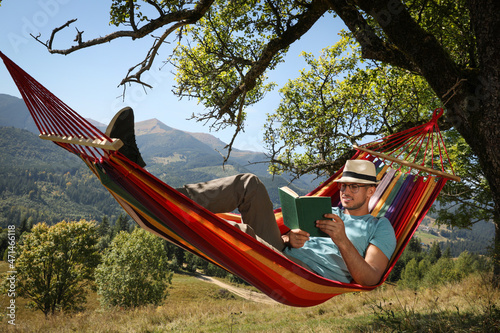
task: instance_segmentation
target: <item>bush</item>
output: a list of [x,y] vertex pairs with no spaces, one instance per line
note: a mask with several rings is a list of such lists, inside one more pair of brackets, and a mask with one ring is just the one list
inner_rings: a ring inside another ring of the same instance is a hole
[[424,281],[425,284],[430,286],[435,285],[443,284],[447,282],[454,282],[459,280],[453,259],[444,257],[441,257],[430,269],[426,275]]
[[476,272],[487,272],[491,270],[491,261],[481,256],[471,254],[465,251],[455,260],[447,256],[442,256],[432,265],[432,261],[435,257],[430,255],[420,260],[416,258],[412,258],[404,267],[401,273],[401,279],[398,281],[400,286],[414,289],[418,289],[421,286],[425,286],[430,287],[451,282],[458,282],[470,275]]
[[211,263],[209,263],[206,268],[205,270],[205,274],[211,276],[222,278],[223,278],[227,277],[229,273],[224,269]]
[[95,223],[82,220],[78,222],[62,222],[50,227],[44,223],[34,226],[31,233],[25,233],[19,246],[19,256],[16,262],[17,278],[17,295],[29,298],[36,309],[41,310],[45,315],[52,314],[57,310],[78,310],[85,301],[88,288],[92,285],[94,270],[99,262],[100,256],[97,250],[98,238]]
[[461,279],[467,276],[473,272],[474,272],[475,268],[476,259],[474,255],[473,255],[467,251],[463,251],[459,256],[455,262],[455,269],[457,277],[457,278]]
[[113,240],[110,247],[106,251],[103,257],[103,261],[96,270],[96,282],[98,286],[98,293],[101,297],[101,303],[106,306],[136,307],[148,304],[159,305],[168,295],[168,287],[171,283],[172,275],[168,268],[168,259],[164,252],[162,240],[156,236],[137,227],[132,233],[120,232]]
[[408,262],[404,268],[401,273],[401,277],[400,284],[408,288],[414,289],[418,288],[423,277],[428,270],[429,269],[430,261],[424,259],[419,261],[415,257]]

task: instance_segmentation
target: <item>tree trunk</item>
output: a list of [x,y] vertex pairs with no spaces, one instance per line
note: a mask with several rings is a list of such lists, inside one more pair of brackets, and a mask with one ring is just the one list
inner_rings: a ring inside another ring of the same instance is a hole
[[[388,39],[407,57],[409,63],[414,64],[446,107],[446,117],[464,138],[478,158],[490,187],[495,205],[494,220],[496,228],[494,262],[494,281],[498,287],[500,279],[500,237],[499,233],[500,225],[500,98],[500,28],[500,0],[469,0],[471,24],[477,43],[476,54],[470,56],[477,57],[477,67],[473,69],[459,67],[437,39],[426,31],[414,20],[406,9],[399,1],[389,0],[356,0],[356,4],[376,20]],[[379,61],[391,62],[391,53],[374,50],[378,52],[364,52],[376,56]],[[359,42],[368,50],[373,44]],[[380,15],[376,13],[386,13],[387,15]],[[476,66],[474,62],[470,66]]]
[[[494,263],[493,270],[493,278],[492,283],[495,288],[500,288],[500,220],[497,215],[495,219],[495,238],[493,248],[493,255],[492,255]],[[498,213],[498,208],[497,211]]]
[[490,187],[494,202],[495,210],[493,220],[495,224],[495,240],[493,257],[494,263],[494,282],[495,287],[500,287],[500,237],[499,232],[500,224],[500,111],[500,36],[498,32],[500,28],[500,19],[497,14],[500,9],[500,2],[496,0],[470,0],[469,5],[472,25],[477,42],[478,71],[466,77],[467,81],[460,90],[459,98],[454,99],[451,113],[454,117],[453,121],[457,129],[471,147],[478,158]]
[[481,167],[490,186],[494,202],[494,212],[493,221],[495,224],[495,233],[493,250],[494,270],[493,268],[494,275],[493,282],[496,287],[500,287],[500,184],[500,147],[498,144],[500,141],[500,119],[498,111],[500,108],[500,103],[493,103],[494,99],[488,99],[488,102],[480,103],[484,112],[480,112],[475,116],[476,120],[463,125],[457,126],[458,130],[469,144],[478,157]]

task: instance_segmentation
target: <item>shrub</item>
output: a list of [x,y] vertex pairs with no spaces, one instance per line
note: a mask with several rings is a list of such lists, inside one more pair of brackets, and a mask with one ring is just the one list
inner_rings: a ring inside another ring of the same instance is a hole
[[457,278],[461,279],[467,276],[473,272],[474,272],[475,268],[475,264],[476,260],[475,256],[468,252],[469,251],[465,251],[461,253],[457,259],[454,264],[457,277]]
[[423,278],[428,271],[431,264],[429,260],[425,259],[418,261],[415,257],[408,262],[403,270],[402,269],[400,284],[404,286],[412,289],[416,289],[420,284]]
[[457,273],[453,259],[445,257],[441,257],[430,269],[426,274],[424,283],[427,285],[435,285],[442,284],[448,282],[454,282],[459,280],[459,276]]
[[209,263],[206,268],[204,273],[210,276],[213,276],[221,278],[223,278],[227,277],[229,273],[224,269],[211,263]]
[[110,247],[106,251],[103,257],[103,261],[96,270],[96,282],[98,286],[98,293],[101,297],[101,303],[106,306],[135,307],[148,304],[159,305],[168,295],[168,287],[171,283],[172,275],[168,268],[168,261],[164,251],[162,240],[156,236],[137,227],[132,233],[120,232],[113,240]]
[[52,314],[57,310],[78,310],[86,300],[86,293],[92,284],[94,271],[99,262],[100,256],[97,250],[98,237],[95,223],[82,220],[78,222],[62,222],[50,227],[44,223],[35,225],[30,233],[25,233],[19,246],[19,256],[16,262],[17,278],[17,295],[29,298],[36,309],[41,310],[45,315]]

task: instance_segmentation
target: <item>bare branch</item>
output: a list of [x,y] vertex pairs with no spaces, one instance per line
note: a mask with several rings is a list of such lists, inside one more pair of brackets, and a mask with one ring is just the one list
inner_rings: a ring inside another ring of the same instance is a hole
[[240,104],[239,111],[237,116],[237,120],[235,132],[234,132],[230,143],[225,146],[224,149],[228,149],[226,156],[224,158],[223,164],[225,164],[228,160],[230,156],[234,142],[239,132],[243,130],[243,121],[244,119],[243,112],[245,97],[244,95],[241,99]]
[[80,45],[82,42],[82,36],[84,32],[85,31],[81,31],[81,32],[77,29],[76,28],[77,34],[74,40],[75,41]]
[[45,43],[41,41],[40,40],[41,34],[37,35],[39,36],[34,36],[34,35],[30,33],[31,36],[36,40],[46,47],[48,50],[52,49],[52,44],[56,33],[65,28],[76,21],[77,21],[77,19],[73,19],[66,22],[66,23],[61,26],[57,28],[53,29],[50,39],[46,42]]
[[[186,21],[182,21],[175,24],[165,31],[162,36],[156,39],[153,45],[147,54],[144,60],[138,64],[130,68],[126,76],[120,83],[120,85],[125,85],[125,83],[135,82],[146,86],[152,89],[152,87],[141,80],[141,76],[144,72],[149,71],[154,61],[159,49],[169,35],[176,30],[186,25]],[[132,75],[131,73],[139,66],[141,67],[136,73]]]
[[[323,161],[316,163],[308,165],[304,167],[277,158],[280,152],[284,147],[280,147],[276,151],[274,146],[271,154],[265,154],[268,160],[264,162],[276,165],[280,165],[282,169],[291,172],[294,176],[293,180],[296,179],[303,175],[312,173],[316,173],[318,176],[322,176],[321,172],[327,173],[327,176],[330,176],[344,165],[346,161],[352,157],[356,152],[354,149],[346,151],[334,161]],[[260,162],[250,163],[255,164]]]
[[53,42],[57,33],[71,24],[76,21],[76,18],[67,22],[62,26],[53,30],[50,38],[48,42],[44,43],[39,40],[39,36],[34,38],[47,47],[48,51],[53,54],[60,54],[67,55],[78,50],[96,45],[107,43],[115,39],[126,37],[129,37],[134,39],[141,38],[168,24],[183,22],[181,25],[192,24],[198,21],[208,11],[214,0],[200,0],[192,10],[182,10],[162,15],[156,19],[152,20],[141,28],[137,28],[133,22],[133,17],[131,20],[132,30],[123,30],[114,32],[102,37],[84,41],[66,49],[52,49]]

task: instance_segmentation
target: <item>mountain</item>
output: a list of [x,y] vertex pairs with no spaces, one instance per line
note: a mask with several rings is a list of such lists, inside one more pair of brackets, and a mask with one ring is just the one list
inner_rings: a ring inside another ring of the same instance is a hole
[[[249,162],[259,161],[265,161],[266,157],[263,153],[233,149],[231,156],[226,165],[222,165],[223,157],[226,153],[226,144],[212,135],[205,133],[194,133],[177,130],[168,126],[156,119],[153,119],[136,123],[136,130],[137,142],[150,170],[156,169],[161,173],[163,168],[168,165],[178,165],[179,162],[190,169],[194,169],[198,172],[208,170],[207,176],[197,181],[210,179],[214,174],[218,176],[231,175],[237,172],[250,172],[256,174],[260,177],[269,177],[266,163],[260,164],[249,164]],[[302,187],[307,189],[307,185],[299,181]]]
[[0,126],[11,126],[16,128],[23,129],[30,131],[37,134],[37,129],[33,120],[23,100],[9,95],[4,94],[0,94]]
[[[24,129],[36,134],[40,134],[32,117],[31,116],[27,107],[23,100],[16,97],[0,93],[0,126],[8,127],[12,127],[20,129]],[[91,119],[87,119],[92,124],[104,132],[106,125]]]
[[[232,170],[238,170],[242,172],[250,172],[263,177],[268,177],[266,158],[264,153],[241,150],[233,148],[230,160],[223,166],[223,158],[227,152],[225,143],[211,134],[205,133],[196,133],[181,131],[168,126],[157,119],[152,119],[136,123],[136,129],[137,143],[150,169],[156,169],[162,174],[162,166],[178,162],[208,167],[216,166],[224,172],[212,169],[208,174],[215,172],[216,176],[230,175]],[[22,99],[0,93],[0,126],[9,126],[30,131],[36,134],[39,133]],[[313,189],[320,181],[314,180],[314,176],[306,176],[294,182],[300,193],[306,193]],[[104,132],[107,125],[98,122],[92,119],[86,119],[92,124]],[[285,175],[286,179],[291,179],[291,176]],[[188,177],[191,181],[194,177]]]
[[[5,226],[10,223],[18,224],[22,219],[29,219],[34,222],[45,221],[52,223],[65,219],[101,219],[103,215],[116,216],[123,211],[80,159],[50,142],[38,139],[38,132],[24,103],[21,99],[0,93],[0,226]],[[138,145],[145,160],[149,171],[170,185],[176,187],[189,183],[197,182],[244,172],[251,172],[257,174],[268,188],[272,199],[278,207],[278,197],[277,188],[288,184],[288,180],[282,177],[271,177],[267,172],[267,166],[263,164],[249,165],[248,161],[262,161],[266,159],[263,153],[254,152],[235,149],[233,156],[226,164],[222,165],[225,143],[210,134],[184,132],[168,126],[157,119],[152,119],[136,123],[136,136]],[[312,189],[314,185],[301,181],[296,181],[295,189],[304,193]],[[88,120],[103,131],[107,126],[89,118]]]
[[[226,176],[241,172],[250,172],[262,177],[270,177],[267,170],[268,166],[266,162],[267,158],[264,153],[237,149],[233,148],[229,161],[223,165],[223,157],[227,155],[226,143],[208,133],[195,133],[178,130],[167,125],[156,118],[136,123],[136,131],[137,143],[150,171],[164,177],[166,172],[174,168],[171,180],[176,186],[180,186],[183,181],[202,181],[217,177]],[[36,134],[39,133],[22,99],[0,93],[0,126],[9,126],[30,131]],[[301,195],[310,191],[318,185],[319,181],[313,176],[306,175],[292,183]],[[86,119],[92,124],[104,132],[107,126],[92,119]],[[280,183],[288,183],[288,179],[292,179],[291,175],[276,176]],[[183,170],[190,171],[186,175],[180,176]]]
[[[185,132],[187,133],[194,137],[198,140],[208,145],[213,149],[220,151],[224,150],[227,144],[212,135],[205,133],[201,133]],[[238,150],[236,149],[236,151],[240,151]]]

